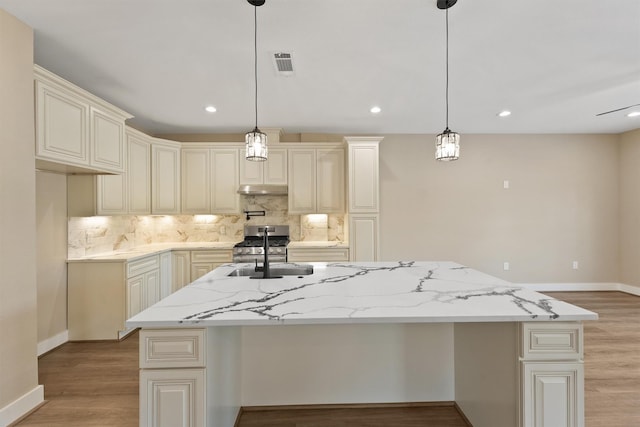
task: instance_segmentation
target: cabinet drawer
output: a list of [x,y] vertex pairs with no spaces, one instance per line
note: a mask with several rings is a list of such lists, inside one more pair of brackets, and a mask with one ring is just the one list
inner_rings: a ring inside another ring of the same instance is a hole
[[127,262],[127,277],[130,278],[159,268],[159,258],[158,254],[153,256],[147,257],[133,261]]
[[150,330],[142,329],[140,333],[140,368],[144,369],[151,368],[168,368],[201,367],[205,367],[205,358],[206,338],[205,329],[182,329]]
[[288,262],[340,262],[349,260],[349,248],[292,248],[288,250]]
[[583,357],[583,328],[581,323],[546,323],[524,323],[521,327],[522,344],[521,351],[521,357],[526,360],[535,360],[564,359],[581,360]]
[[208,262],[219,263],[227,263],[232,261],[232,250],[231,249],[227,250],[201,250],[191,251],[191,263],[204,263]]

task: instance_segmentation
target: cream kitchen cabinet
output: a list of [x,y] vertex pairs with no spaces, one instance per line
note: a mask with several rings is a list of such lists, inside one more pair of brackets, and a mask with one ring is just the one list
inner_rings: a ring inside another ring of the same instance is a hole
[[127,128],[126,133],[126,150],[125,171],[119,175],[71,175],[67,176],[68,194],[68,216],[73,217],[103,215],[123,215],[127,214],[146,215],[151,213],[151,138],[144,134],[135,130]]
[[299,247],[291,248],[291,247],[287,249],[287,258],[289,262],[338,262],[349,261],[349,248],[345,247]]
[[82,172],[123,173],[125,166],[125,120],[133,116],[106,102],[48,71],[36,65],[34,69],[36,116],[36,165],[41,169],[63,172]]
[[340,148],[298,149],[290,149],[288,153],[289,193],[289,214],[322,213],[342,213],[345,209],[345,170],[344,149]]
[[181,168],[180,153],[181,147],[180,143],[158,139],[153,139],[151,146],[151,158],[152,162],[151,167],[151,214],[180,214],[180,166]]
[[382,138],[376,137],[345,137],[348,147],[348,198],[349,230],[350,261],[378,261],[380,257],[379,208],[379,144]]
[[92,261],[70,262],[68,266],[68,320],[69,340],[110,340],[122,338],[132,331],[125,329],[125,320],[154,304],[161,298],[161,284],[163,280],[160,259],[161,254],[156,254],[129,261]]
[[172,279],[171,290],[174,292],[187,285],[191,282],[191,262],[190,251],[172,251]]
[[213,250],[193,250],[190,255],[191,261],[190,281],[192,282],[203,276],[223,264],[232,262],[232,249],[215,249]]
[[263,162],[244,161],[246,150],[242,149],[239,168],[240,174],[239,185],[287,185],[288,181],[288,175],[287,170],[288,166],[286,149],[269,148],[268,155],[268,160]]
[[237,192],[239,185],[239,147],[217,148],[195,148],[188,146],[182,150],[182,213],[193,214],[240,214],[240,198]]
[[166,297],[170,295],[173,291],[173,259],[171,251],[167,251],[159,254],[159,301]]
[[149,427],[205,427],[206,423],[206,377],[207,331],[203,329],[158,329],[156,330],[142,330],[140,336],[140,407],[145,409],[140,411],[140,426]]

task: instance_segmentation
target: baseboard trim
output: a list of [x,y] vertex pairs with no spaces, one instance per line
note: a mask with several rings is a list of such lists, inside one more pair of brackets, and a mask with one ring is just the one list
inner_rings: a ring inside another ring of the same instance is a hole
[[37,347],[37,356],[39,357],[48,352],[69,341],[69,334],[68,330],[66,330],[42,341],[38,342]]
[[542,292],[562,292],[585,291],[619,291],[638,296],[640,296],[640,287],[633,286],[620,283],[599,282],[597,283],[519,283],[517,284],[531,290]]
[[240,413],[245,412],[268,411],[302,410],[311,409],[356,409],[379,408],[398,408],[421,407],[448,407],[455,406],[455,401],[436,401],[432,402],[404,402],[382,403],[349,403],[327,404],[305,404],[283,405],[248,406],[241,406]]
[[5,427],[15,422],[43,403],[44,401],[44,388],[42,385],[38,385],[33,389],[8,405],[3,408],[0,408],[0,427]]

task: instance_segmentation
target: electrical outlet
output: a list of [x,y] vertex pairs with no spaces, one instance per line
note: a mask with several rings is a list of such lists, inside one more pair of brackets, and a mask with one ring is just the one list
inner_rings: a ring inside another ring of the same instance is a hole
[[503,264],[503,268],[506,272],[507,271],[510,269],[510,265],[509,262],[504,262]]
[[579,265],[578,261],[573,261],[572,266],[572,267],[574,270],[578,270],[579,269]]
[[504,189],[508,189],[510,188],[510,184],[509,180],[504,180],[503,183],[503,187]]
[[219,229],[219,234],[222,235],[226,235],[226,227],[224,226],[220,226]]

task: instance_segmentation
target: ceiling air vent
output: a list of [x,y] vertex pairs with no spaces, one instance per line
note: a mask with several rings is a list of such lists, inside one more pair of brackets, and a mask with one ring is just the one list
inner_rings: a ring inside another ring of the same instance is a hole
[[294,74],[293,64],[292,59],[292,53],[285,53],[279,52],[273,54],[274,62],[276,70],[279,75],[286,76],[290,76]]

